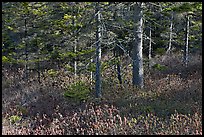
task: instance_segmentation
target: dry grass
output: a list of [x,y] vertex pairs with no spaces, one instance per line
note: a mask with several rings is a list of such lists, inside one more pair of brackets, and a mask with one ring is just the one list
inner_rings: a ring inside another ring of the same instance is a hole
[[[52,77],[46,74],[39,85],[36,75],[30,77],[29,81],[22,80],[23,70],[16,71],[7,69],[3,67],[2,74],[2,130],[2,134],[17,135],[17,134],[24,135],[30,134],[39,135],[57,135],[61,134],[66,135],[76,134],[96,135],[141,134],[154,135],[152,134],[161,135],[167,134],[174,135],[202,135],[202,63],[200,57],[195,56],[189,64],[187,68],[183,67],[178,58],[167,58],[163,64],[167,65],[168,69],[163,71],[153,70],[145,70],[145,89],[140,90],[132,87],[130,82],[132,77],[129,69],[126,70],[123,77],[125,82],[122,86],[117,84],[116,73],[109,70],[103,74],[103,80],[102,84],[103,98],[99,99],[94,99],[94,89],[88,100],[84,101],[78,101],[73,99],[65,98],[63,94],[67,86],[75,82],[77,80],[61,71],[57,77]],[[11,116],[18,116],[22,119],[17,120],[13,123],[10,122]],[[89,83],[91,89],[90,80],[85,76],[81,76],[80,80]]]

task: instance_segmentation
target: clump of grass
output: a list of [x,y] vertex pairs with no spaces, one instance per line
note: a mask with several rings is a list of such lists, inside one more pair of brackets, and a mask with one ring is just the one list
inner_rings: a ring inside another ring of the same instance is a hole
[[158,64],[156,64],[151,67],[157,70],[161,70],[159,71],[163,70],[167,70],[167,67],[164,65]]
[[52,69],[50,69],[46,72],[48,72],[48,76],[49,75],[52,77],[56,77],[57,76],[59,72]]
[[21,117],[17,115],[13,115],[9,117],[10,122],[13,124],[21,120]]

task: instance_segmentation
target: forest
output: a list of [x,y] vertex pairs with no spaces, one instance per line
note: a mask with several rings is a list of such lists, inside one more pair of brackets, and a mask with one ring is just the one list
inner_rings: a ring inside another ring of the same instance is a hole
[[202,2],[2,2],[2,135],[8,135],[202,135]]

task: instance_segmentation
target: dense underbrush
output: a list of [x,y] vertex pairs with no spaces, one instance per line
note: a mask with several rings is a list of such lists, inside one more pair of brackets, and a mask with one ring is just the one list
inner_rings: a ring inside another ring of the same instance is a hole
[[178,60],[169,59],[173,62],[167,61],[162,63],[167,66],[167,70],[145,70],[145,88],[141,90],[131,86],[131,71],[127,70],[123,72],[123,85],[118,84],[116,72],[109,70],[103,74],[102,89],[103,97],[99,99],[95,98],[94,85],[87,76],[82,76],[75,78],[68,75],[61,71],[55,76],[46,73],[43,79],[39,83],[35,74],[29,77],[29,80],[22,79],[23,70],[14,71],[3,66],[2,71],[2,134],[18,135],[16,134],[25,135],[29,134],[42,135],[49,135],[60,134],[67,135],[76,134],[97,135],[140,134],[156,135],[171,134],[185,135],[189,134],[193,135],[197,134],[202,135],[202,62],[195,56],[195,60],[190,63],[188,67],[184,67]]

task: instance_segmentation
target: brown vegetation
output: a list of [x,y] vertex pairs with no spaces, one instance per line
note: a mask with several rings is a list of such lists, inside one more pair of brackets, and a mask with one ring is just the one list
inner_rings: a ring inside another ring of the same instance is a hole
[[[111,77],[104,71],[103,79],[102,86],[103,96],[100,100],[95,98],[94,90],[90,93],[90,98],[84,101],[63,97],[65,89],[76,81],[75,77],[70,77],[62,71],[55,78],[45,73],[45,77],[39,84],[35,75],[29,78],[28,82],[22,79],[23,70],[16,71],[3,67],[2,72],[2,124],[3,134],[16,135],[18,134],[23,135],[31,134],[40,135],[78,134],[99,135],[105,134],[109,135],[126,134],[146,134],[150,135],[155,134],[159,135],[168,134],[189,134],[193,135],[197,134],[202,135],[202,66],[201,57],[195,56],[192,57],[188,67],[183,67],[180,59],[176,58],[166,59],[166,62],[162,62],[169,68],[166,70],[160,71],[152,69],[151,71],[145,69],[145,89],[141,90],[132,87],[131,82],[132,75],[130,70],[127,69],[124,73],[124,81],[123,86],[119,85],[116,78],[116,72],[109,73]],[[90,83],[90,80],[85,76],[81,76],[80,80],[86,83]],[[19,116],[21,119],[11,122],[11,116]],[[89,85],[91,90],[91,84]],[[111,70],[106,70],[110,72]]]

